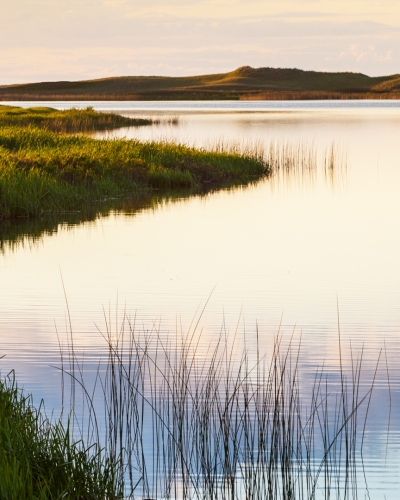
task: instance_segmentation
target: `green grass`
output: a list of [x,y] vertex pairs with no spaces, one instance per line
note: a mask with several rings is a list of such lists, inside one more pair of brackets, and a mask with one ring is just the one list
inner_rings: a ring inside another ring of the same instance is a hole
[[0,106],[0,127],[9,126],[34,126],[51,130],[57,132],[75,133],[110,129],[120,127],[148,125],[153,121],[149,119],[143,119],[131,118],[111,113],[104,113],[96,112],[91,106],[84,109],[78,109],[74,108],[65,110],[58,110],[47,107],[38,107],[24,108],[12,106]]
[[16,217],[34,217],[79,209],[86,204],[114,197],[130,196],[141,191],[202,187],[230,183],[247,182],[269,173],[268,165],[259,157],[252,157],[250,153],[243,155],[235,153],[204,151],[177,144],[149,142],[122,139],[114,140],[97,140],[80,135],[67,135],[29,125],[25,127],[12,126],[0,128],[0,219],[12,219]]
[[72,442],[70,435],[70,429],[59,421],[52,423],[45,417],[43,407],[35,408],[31,396],[27,396],[17,387],[13,372],[0,382],[0,498],[10,500],[53,500],[67,498],[71,500],[92,499],[109,499],[122,498],[122,492],[118,487],[118,467],[116,463],[104,457],[103,451],[93,446],[86,450],[83,441]]

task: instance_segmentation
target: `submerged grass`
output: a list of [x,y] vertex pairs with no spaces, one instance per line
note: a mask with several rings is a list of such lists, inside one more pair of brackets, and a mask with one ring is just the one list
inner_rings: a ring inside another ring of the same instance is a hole
[[17,217],[32,217],[78,209],[85,204],[111,197],[128,196],[143,190],[205,187],[224,183],[247,182],[271,173],[267,163],[250,155],[211,152],[171,143],[142,142],[135,140],[118,139],[112,140],[97,140],[83,136],[62,134],[32,126],[22,127],[0,127],[0,219],[11,219]]

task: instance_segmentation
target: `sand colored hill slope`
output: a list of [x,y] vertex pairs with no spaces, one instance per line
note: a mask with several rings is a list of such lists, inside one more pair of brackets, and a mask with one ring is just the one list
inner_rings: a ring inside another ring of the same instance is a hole
[[203,99],[314,99],[345,98],[400,98],[400,74],[380,77],[370,77],[364,74],[347,72],[337,73],[306,71],[297,69],[255,68],[245,66],[228,73],[183,77],[115,77],[93,80],[71,82],[67,81],[34,83],[28,84],[0,86],[0,100],[156,100]]

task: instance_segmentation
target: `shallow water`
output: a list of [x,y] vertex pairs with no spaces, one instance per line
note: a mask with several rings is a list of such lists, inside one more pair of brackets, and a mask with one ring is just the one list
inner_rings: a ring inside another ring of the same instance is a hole
[[[138,330],[152,330],[155,322],[162,336],[174,336],[177,330],[187,331],[192,319],[200,316],[202,338],[197,355],[201,358],[223,323],[231,336],[238,330],[238,348],[253,348],[257,325],[262,346],[268,355],[278,330],[288,340],[294,330],[294,342],[301,342],[300,368],[305,398],[317,368],[323,364],[330,377],[339,376],[339,328],[346,371],[351,368],[350,345],[357,355],[364,346],[361,386],[364,391],[370,386],[382,348],[367,426],[366,470],[371,498],[396,498],[400,485],[400,371],[397,363],[400,355],[400,141],[400,103],[391,101],[375,102],[360,101],[348,103],[257,103],[89,103],[98,109],[114,109],[138,116],[179,116],[178,124],[125,129],[95,136],[174,140],[201,147],[213,147],[216,142],[284,147],[301,148],[315,158],[315,166],[277,174],[254,185],[189,197],[160,198],[107,212],[84,222],[53,222],[46,231],[25,226],[11,238],[5,236],[0,257],[0,327],[2,338],[1,354],[6,354],[0,365],[2,374],[15,367],[18,379],[38,400],[44,396],[47,408],[60,409],[60,373],[49,365],[61,365],[56,330],[62,339],[69,328],[67,313],[69,308],[76,347],[95,359],[106,349],[98,330],[105,331],[104,309],[109,323],[116,330],[124,313],[135,319]],[[333,168],[325,168],[324,162],[333,147],[336,156]],[[386,362],[389,370],[391,407],[387,379]],[[44,103],[63,107],[65,103]]]

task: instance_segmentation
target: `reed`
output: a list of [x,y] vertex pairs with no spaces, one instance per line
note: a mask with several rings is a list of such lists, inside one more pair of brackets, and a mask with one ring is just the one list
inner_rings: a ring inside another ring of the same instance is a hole
[[[62,372],[66,380],[64,394],[74,410],[77,401],[85,400],[85,417],[78,427],[97,440],[104,434],[107,459],[118,466],[120,485],[128,499],[135,493],[143,498],[220,499],[244,498],[249,499],[357,498],[360,481],[358,474],[362,466],[362,448],[368,414],[376,373],[364,393],[361,388],[362,353],[354,359],[350,374],[346,375],[340,354],[339,383],[332,383],[322,368],[316,368],[314,382],[308,394],[302,394],[300,379],[300,345],[295,345],[292,340],[285,346],[282,336],[277,335],[270,357],[262,353],[258,339],[254,350],[239,349],[235,340],[231,341],[225,329],[200,352],[201,335],[195,327],[187,332],[177,332],[174,337],[162,336],[159,328],[138,332],[136,325],[125,317],[118,330],[113,332],[109,326],[103,334],[108,352],[105,364],[98,363],[95,379],[89,385],[83,361],[78,360],[71,333],[67,347],[62,346]],[[96,404],[102,408],[103,418],[99,418],[100,413]]]
[[286,175],[301,174],[312,171],[316,172],[320,165],[324,171],[341,170],[346,170],[348,161],[346,149],[341,145],[333,141],[329,146],[319,151],[314,142],[304,141],[265,141],[260,138],[252,141],[245,140],[227,141],[222,137],[212,142],[206,143],[204,149],[215,152],[222,153],[238,154],[253,158],[261,162],[265,162],[270,168],[272,174],[276,175],[281,174]]
[[[174,115],[149,114],[147,115],[140,116],[136,117],[145,120],[150,120],[153,125],[165,125],[176,126],[176,125],[185,123],[185,119],[181,117],[183,116]],[[123,115],[127,117],[127,114]]]

